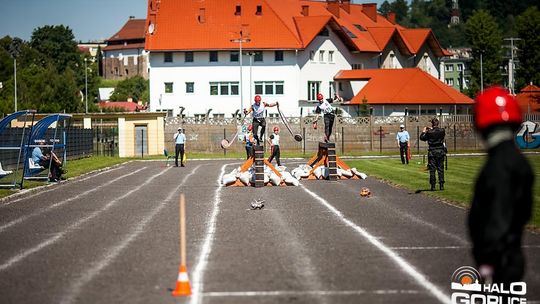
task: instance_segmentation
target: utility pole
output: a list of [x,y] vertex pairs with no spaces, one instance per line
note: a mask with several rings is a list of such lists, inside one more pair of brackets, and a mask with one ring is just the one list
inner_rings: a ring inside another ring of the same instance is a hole
[[243,28],[245,26],[247,26],[247,24],[242,24],[241,27],[239,34],[239,38],[237,39],[231,39],[230,41],[235,43],[239,43],[239,55],[240,75],[240,81],[239,86],[241,103],[240,111],[243,111],[244,107],[243,106],[243,84],[242,86],[243,78],[243,74],[242,53],[242,43],[247,43],[251,41],[251,39],[244,37]]
[[504,40],[506,41],[510,41],[510,58],[508,64],[508,82],[509,90],[511,94],[515,95],[515,79],[514,74],[515,70],[514,51],[518,48],[514,45],[514,41],[518,41],[522,39],[518,38],[505,38]]
[[84,58],[85,70],[85,114],[88,114],[88,89],[87,91],[88,86],[87,69],[87,58]]
[[23,41],[19,38],[14,38],[11,43],[9,48],[9,52],[14,60],[14,112],[17,112],[17,60],[16,60],[20,53],[20,47]]

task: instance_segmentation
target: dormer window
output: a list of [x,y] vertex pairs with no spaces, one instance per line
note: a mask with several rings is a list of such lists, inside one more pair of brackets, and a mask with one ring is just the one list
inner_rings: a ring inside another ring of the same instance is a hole
[[241,14],[241,7],[240,5],[236,5],[235,15],[238,16],[242,15]]
[[256,10],[256,15],[262,15],[262,5],[257,5]]

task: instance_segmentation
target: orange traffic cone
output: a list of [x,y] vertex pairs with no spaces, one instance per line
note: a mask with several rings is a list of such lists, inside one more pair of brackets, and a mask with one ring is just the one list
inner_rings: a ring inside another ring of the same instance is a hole
[[172,291],[172,296],[190,296],[192,293],[187,271],[187,267],[185,265],[181,265],[179,271],[178,280],[177,278],[176,286],[175,290]]

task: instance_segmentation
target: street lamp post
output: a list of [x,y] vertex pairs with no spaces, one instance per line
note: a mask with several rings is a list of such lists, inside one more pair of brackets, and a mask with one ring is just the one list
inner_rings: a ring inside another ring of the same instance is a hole
[[14,58],[14,111],[17,112],[17,69],[16,58]]
[[484,53],[480,52],[480,76],[481,80],[480,78],[481,86],[481,92],[483,92],[483,54]]
[[240,81],[239,85],[241,104],[241,111],[243,111],[243,88],[242,84],[243,80],[243,76],[242,51],[242,43],[246,43],[251,41],[252,40],[248,38],[244,38],[242,29],[239,33],[240,35],[239,39],[233,39],[229,41],[236,43],[239,43],[239,55],[240,75]]
[[9,52],[13,58],[14,60],[14,111],[17,112],[17,60],[16,60],[20,53],[21,44],[23,43],[21,39],[19,38],[14,38],[11,42],[10,46],[9,47]]
[[87,70],[87,58],[84,58],[85,68],[85,113],[88,114],[88,92],[87,87],[88,87]]

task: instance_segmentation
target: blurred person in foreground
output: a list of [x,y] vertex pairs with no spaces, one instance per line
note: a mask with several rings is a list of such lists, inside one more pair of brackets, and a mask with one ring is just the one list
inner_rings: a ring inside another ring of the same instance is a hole
[[473,255],[479,271],[486,283],[508,283],[521,281],[524,275],[525,264],[524,257],[521,247],[523,230],[531,216],[532,204],[532,188],[534,176],[531,166],[514,142],[515,134],[522,122],[522,115],[519,107],[514,97],[501,87],[491,87],[479,94],[475,99],[474,114],[474,125],[484,140],[488,155],[485,163],[476,181],[473,198],[468,220],[469,231],[473,244]]

